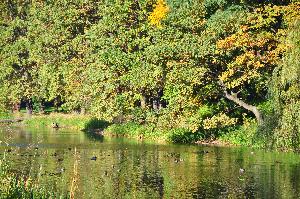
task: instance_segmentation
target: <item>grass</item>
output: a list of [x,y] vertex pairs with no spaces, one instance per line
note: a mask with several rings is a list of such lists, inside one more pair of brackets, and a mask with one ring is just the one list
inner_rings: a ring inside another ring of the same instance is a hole
[[[187,129],[182,128],[166,129],[158,129],[154,124],[144,125],[139,124],[134,122],[130,122],[118,124],[109,124],[108,122],[94,118],[88,115],[72,114],[54,113],[46,115],[35,115],[29,118],[26,118],[23,122],[26,126],[31,127],[52,127],[52,123],[57,123],[59,127],[77,130],[81,130],[85,131],[94,132],[99,129],[104,132],[104,135],[114,137],[123,137],[132,138],[140,140],[147,140],[159,142],[180,143],[194,143],[198,141],[207,139],[204,133],[198,132],[193,133]],[[221,132],[216,138],[223,142],[238,145],[250,146],[252,144],[251,139],[254,135],[256,129],[252,126],[250,127],[242,127],[231,129],[227,132]]]
[[24,120],[23,123],[24,124],[29,127],[52,127],[53,123],[57,123],[59,127],[77,130],[81,130],[88,131],[95,129],[102,129],[108,126],[109,124],[108,122],[101,120],[99,120],[88,115],[70,114],[56,113],[52,113],[48,115],[35,115],[31,117]]
[[104,129],[104,135],[119,137],[125,137],[138,139],[143,140],[152,140],[161,142],[178,143],[184,143],[188,144],[195,143],[203,143],[223,145],[231,145],[244,146],[258,148],[266,148],[266,138],[262,137],[259,130],[255,120],[250,120],[241,125],[231,128],[223,129],[219,129],[213,132],[192,132],[187,129],[183,128],[163,129],[164,130],[155,128],[155,125],[143,125],[132,122],[125,123],[121,124],[111,124],[108,128]]
[[23,122],[24,126],[33,127],[52,127],[52,123],[57,123],[59,127],[77,130],[89,131],[92,132],[99,129],[104,132],[105,136],[118,137],[122,137],[133,138],[141,140],[148,140],[160,142],[183,143],[193,143],[202,138],[204,135],[197,133],[193,133],[188,130],[183,128],[167,129],[158,129],[153,125],[143,125],[132,122],[130,122],[119,124],[110,124],[105,121],[97,119],[87,115],[71,114],[56,113],[52,113],[48,115],[34,115],[30,118],[26,118]]
[[10,119],[14,118],[13,114],[8,112],[4,112],[0,111],[0,120],[3,119]]

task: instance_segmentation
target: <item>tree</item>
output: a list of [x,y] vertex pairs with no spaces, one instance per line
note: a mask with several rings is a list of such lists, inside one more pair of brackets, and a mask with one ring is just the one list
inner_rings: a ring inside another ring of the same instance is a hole
[[37,76],[38,67],[36,63],[31,57],[30,38],[28,37],[29,11],[31,5],[29,1],[7,1],[0,4],[4,8],[3,10],[0,24],[1,28],[0,40],[1,44],[0,59],[0,83],[2,87],[2,90],[6,96],[3,103],[8,105],[8,109],[25,100],[28,113],[32,114],[32,97],[38,94],[38,88],[39,86],[36,80]]
[[299,3],[296,2],[283,8],[284,16],[284,21],[287,27],[284,32],[282,40],[282,46],[285,50],[282,62],[278,65],[274,71],[270,88],[271,98],[270,98],[273,105],[273,110],[269,116],[269,121],[270,121],[266,127],[268,128],[267,132],[272,135],[272,145],[279,147],[289,147],[298,148],[300,143],[300,139],[299,135],[300,129],[299,123],[300,119],[299,110],[300,112],[300,81],[299,83],[300,75],[300,46],[299,42],[300,38],[300,17],[299,13],[300,7]]
[[244,98],[257,103],[266,100],[267,88],[267,84],[271,76],[273,70],[278,62],[282,52],[282,48],[280,48],[279,43],[282,14],[279,6],[266,6],[256,8],[253,13],[248,14],[246,20],[240,24],[238,31],[222,39],[217,42],[217,52],[220,56],[219,62],[219,66],[223,68],[218,71],[219,83],[223,92],[225,97],[253,113],[260,125],[263,121],[263,117],[257,107],[249,104],[237,96],[238,94]]

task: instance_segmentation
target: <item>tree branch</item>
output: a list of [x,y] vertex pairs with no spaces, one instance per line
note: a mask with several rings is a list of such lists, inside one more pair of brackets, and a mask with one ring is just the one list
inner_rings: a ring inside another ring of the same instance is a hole
[[247,110],[251,111],[255,116],[257,120],[258,124],[262,124],[263,123],[263,119],[261,114],[257,108],[256,106],[250,105],[243,101],[237,97],[237,93],[236,93],[231,92],[231,94],[228,93],[224,84],[221,80],[219,84],[222,86],[224,95],[226,98],[234,102]]

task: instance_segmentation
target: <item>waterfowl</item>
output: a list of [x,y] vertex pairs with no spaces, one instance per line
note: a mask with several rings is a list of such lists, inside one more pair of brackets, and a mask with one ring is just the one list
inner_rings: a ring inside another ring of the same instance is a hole
[[241,173],[242,175],[245,171],[245,169],[241,168],[239,170],[240,175]]
[[54,122],[52,124],[52,128],[59,128],[59,127],[58,123]]
[[91,159],[91,160],[95,160],[96,162],[97,158],[96,155],[95,157],[94,155]]

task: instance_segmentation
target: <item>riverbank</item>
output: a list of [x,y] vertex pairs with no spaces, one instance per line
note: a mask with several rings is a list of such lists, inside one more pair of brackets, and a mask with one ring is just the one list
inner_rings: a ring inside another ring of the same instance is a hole
[[110,124],[106,121],[97,119],[93,117],[88,115],[72,114],[54,113],[50,113],[52,114],[44,115],[34,115],[30,117],[24,118],[24,120],[22,124],[29,127],[36,127],[41,128],[39,127],[58,128],[64,128],[76,130],[88,131],[92,131],[98,129],[103,129],[105,128]]
[[24,118],[21,124],[28,127],[33,128],[42,128],[46,127],[51,128],[64,128],[76,130],[87,131],[91,133],[99,134],[112,137],[124,137],[136,139],[141,140],[149,140],[159,142],[186,143],[192,143],[195,139],[190,132],[184,129],[178,129],[164,130],[158,129],[153,125],[143,125],[137,124],[133,122],[119,123],[110,123],[106,121],[98,119],[88,115],[72,114],[53,113],[48,115],[34,115],[30,117]]
[[111,137],[122,137],[131,138],[139,140],[143,140],[154,141],[160,143],[178,143],[193,144],[231,146],[249,146],[259,148],[263,148],[264,144],[256,138],[257,128],[254,122],[249,122],[245,125],[221,131],[215,131],[208,135],[202,132],[192,132],[184,128],[164,129],[158,128],[154,125],[138,124],[133,122],[119,123],[110,123],[106,121],[95,118],[89,115],[72,114],[54,113],[47,115],[33,115],[32,117],[28,117],[24,119],[21,124],[32,128],[42,128],[46,127],[51,128],[55,127],[54,124],[59,128],[64,128],[85,131],[95,134],[98,134]]

